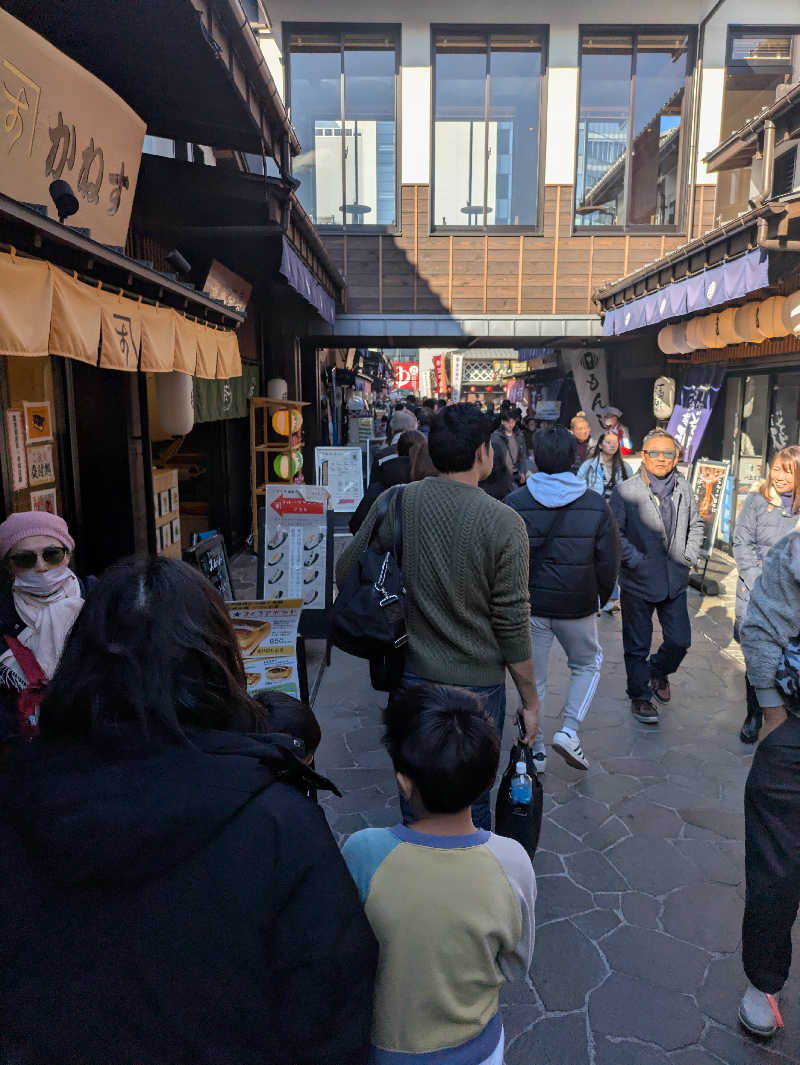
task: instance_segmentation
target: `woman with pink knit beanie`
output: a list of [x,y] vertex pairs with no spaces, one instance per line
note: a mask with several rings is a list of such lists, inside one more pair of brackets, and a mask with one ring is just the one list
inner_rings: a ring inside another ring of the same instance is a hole
[[18,512],[10,515],[0,526],[0,556],[7,580],[0,584],[0,744],[16,739],[34,736],[37,731],[38,705],[44,686],[54,673],[67,637],[83,605],[82,586],[68,565],[75,545],[65,521],[59,516],[45,512]]

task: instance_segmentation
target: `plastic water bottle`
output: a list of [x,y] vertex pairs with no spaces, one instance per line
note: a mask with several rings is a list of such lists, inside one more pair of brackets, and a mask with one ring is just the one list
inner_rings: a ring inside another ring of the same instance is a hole
[[515,765],[515,774],[511,783],[510,795],[512,806],[512,811],[521,815],[526,815],[532,799],[532,780],[527,771],[526,762],[520,761]]

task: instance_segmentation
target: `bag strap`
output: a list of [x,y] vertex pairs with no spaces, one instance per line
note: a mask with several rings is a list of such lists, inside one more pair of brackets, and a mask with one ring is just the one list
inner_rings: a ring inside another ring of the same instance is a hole
[[367,546],[370,547],[391,508],[393,508],[393,548],[392,552],[399,564],[402,553],[402,519],[401,502],[405,485],[398,485],[385,491],[379,499],[376,517]]
[[393,512],[393,555],[399,567],[402,568],[403,539],[402,520],[402,503],[405,485],[398,485],[393,500],[394,505]]
[[47,679],[32,651],[13,636],[5,635],[4,639],[26,677],[29,686],[33,687]]

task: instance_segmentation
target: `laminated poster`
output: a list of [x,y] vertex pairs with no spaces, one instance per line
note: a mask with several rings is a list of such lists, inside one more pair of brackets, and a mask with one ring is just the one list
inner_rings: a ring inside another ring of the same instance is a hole
[[316,484],[326,487],[330,492],[333,511],[340,513],[354,513],[363,496],[362,453],[361,447],[317,447],[315,451]]
[[319,486],[292,486],[268,485],[266,489],[266,542],[264,552],[264,594],[274,601],[300,600],[304,609],[326,609],[327,544],[327,512],[330,498],[328,490]]
[[21,409],[8,409],[6,412],[7,434],[11,471],[12,489],[15,493],[28,487],[28,479],[25,449],[24,426],[24,415]]
[[300,691],[296,650],[298,625],[302,608],[302,600],[239,601],[229,602],[226,605],[232,620],[244,662],[247,689],[250,694],[261,691],[278,691],[299,699]]

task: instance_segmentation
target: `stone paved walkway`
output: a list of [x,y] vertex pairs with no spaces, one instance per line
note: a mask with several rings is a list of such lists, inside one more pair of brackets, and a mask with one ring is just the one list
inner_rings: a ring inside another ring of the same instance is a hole
[[[743,714],[743,667],[737,646],[731,641],[731,582],[724,597],[704,598],[690,591],[694,644],[672,685],[673,697],[657,731],[632,720],[626,698],[619,617],[598,619],[605,659],[599,689],[581,738],[592,765],[588,774],[572,769],[551,752],[545,779],[545,818],[535,865],[539,887],[536,946],[530,985],[508,985],[502,994],[508,1065],[782,1065],[800,1062],[800,935],[796,936],[796,964],[781,1002],[787,1029],[766,1045],[742,1034],[735,1013],[744,984],[739,955],[743,891],[743,787],[753,752],[736,738]],[[324,735],[316,764],[338,783],[344,798],[325,801],[325,811],[339,840],[361,827],[396,824],[399,814],[390,762],[381,746],[380,697],[370,689],[366,664],[334,651],[332,668],[325,674],[316,707]],[[552,658],[550,691],[543,707],[546,739],[557,729],[567,678],[565,659],[557,648]],[[512,731],[507,725],[504,750],[510,746]]]

